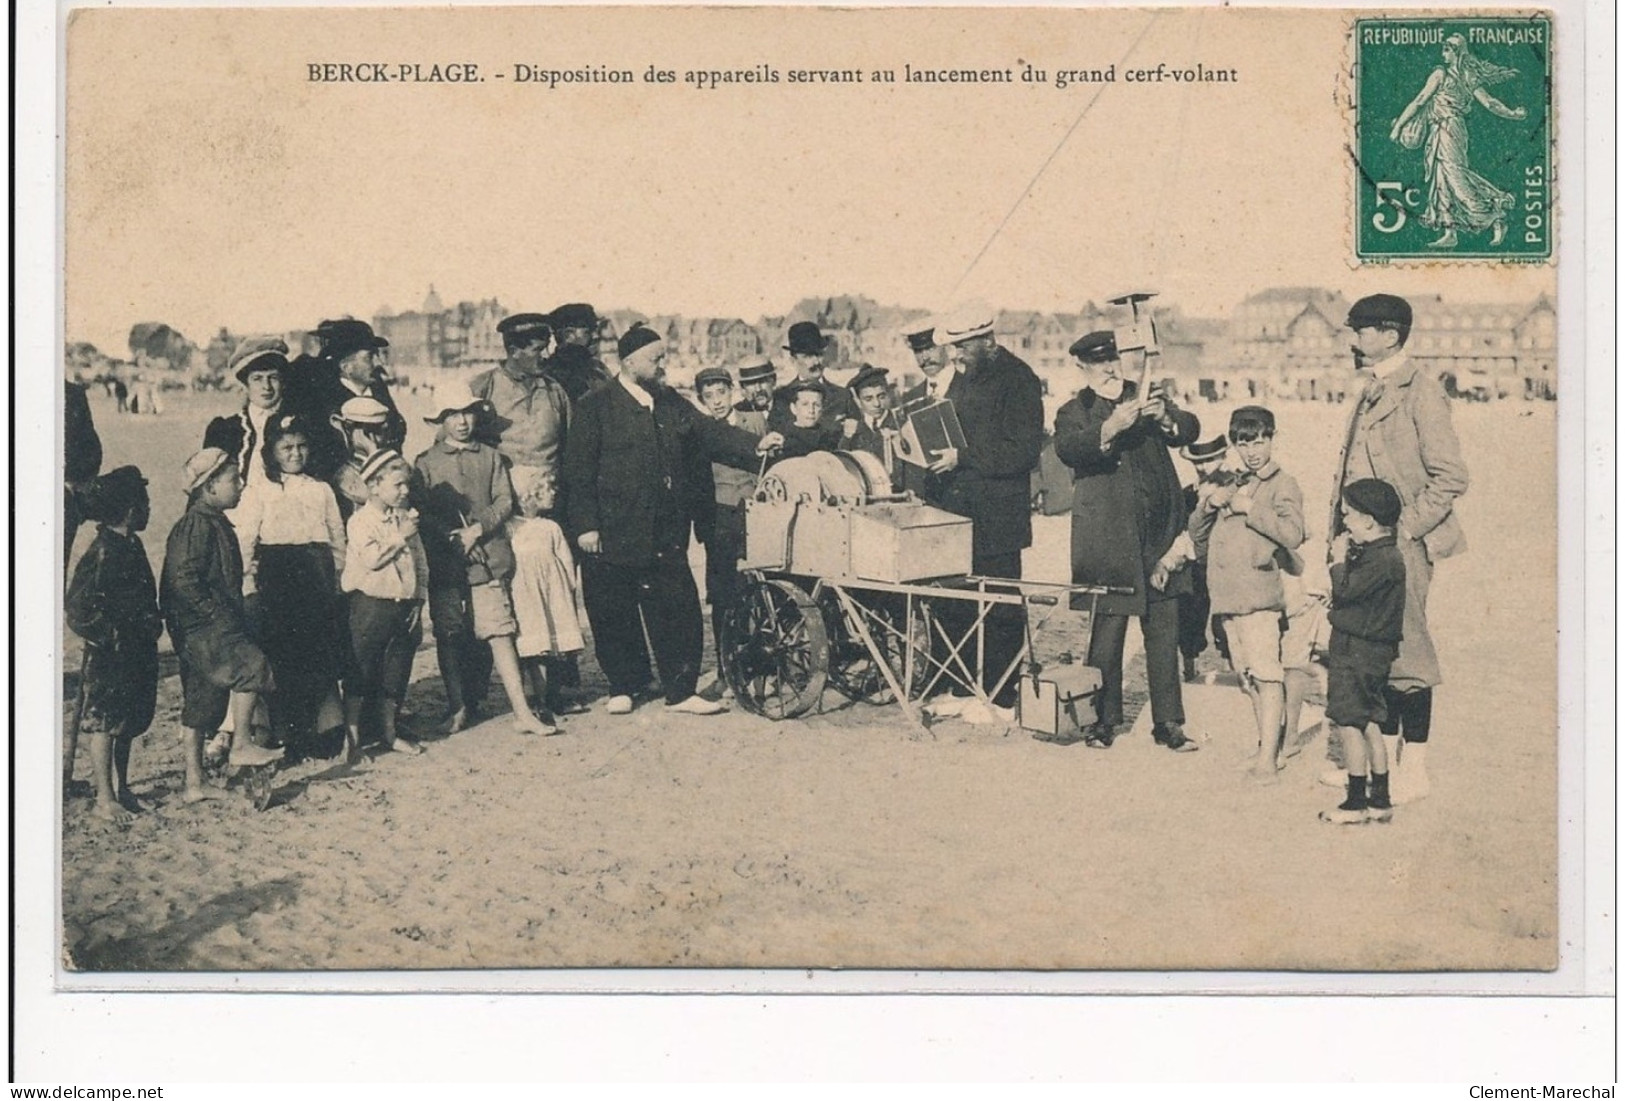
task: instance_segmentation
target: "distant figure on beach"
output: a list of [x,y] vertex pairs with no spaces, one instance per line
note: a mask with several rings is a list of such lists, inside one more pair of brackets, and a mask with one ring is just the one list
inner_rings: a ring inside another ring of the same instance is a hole
[[1510,80],[1518,71],[1490,63],[1471,54],[1462,35],[1452,34],[1443,43],[1443,64],[1432,71],[1424,86],[1391,126],[1390,139],[1409,149],[1423,148],[1427,202],[1420,221],[1442,232],[1429,246],[1448,249],[1459,244],[1458,230],[1477,231],[1492,229],[1491,247],[1500,245],[1505,238],[1508,215],[1514,204],[1514,196],[1470,169],[1467,118],[1474,100],[1499,117],[1518,121],[1528,117],[1526,108],[1506,106],[1487,91],[1487,86]]

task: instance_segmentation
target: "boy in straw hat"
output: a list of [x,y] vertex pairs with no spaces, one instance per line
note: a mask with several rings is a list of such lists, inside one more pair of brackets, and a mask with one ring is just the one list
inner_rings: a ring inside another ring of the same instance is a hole
[[360,472],[371,499],[350,517],[341,586],[349,596],[349,634],[354,663],[345,701],[346,759],[353,762],[360,754],[360,728],[368,702],[380,699],[384,746],[391,751],[417,755],[421,748],[396,734],[397,708],[408,686],[412,660],[422,636],[420,611],[428,591],[429,570],[426,552],[418,533],[418,513],[409,506],[411,472],[397,451],[381,450],[368,457]]
[[246,735],[260,695],[275,687],[270,663],[251,638],[243,594],[243,565],[237,537],[224,513],[238,504],[242,488],[238,467],[230,455],[218,448],[204,448],[187,460],[182,471],[189,505],[168,536],[159,594],[160,606],[178,658],[183,691],[182,724],[186,737],[184,800],[189,803],[219,797],[203,780],[202,748],[206,738],[219,728],[230,709],[239,735],[231,739],[230,764],[235,768],[269,764],[282,754],[253,744]]
[[454,734],[471,724],[483,699],[494,663],[514,714],[516,728],[523,733],[552,734],[557,730],[531,711],[524,693],[515,642],[518,626],[508,587],[516,566],[505,523],[514,514],[515,503],[507,469],[499,452],[474,438],[478,419],[485,405],[463,384],[454,382],[437,388],[436,415],[424,419],[440,428],[436,443],[417,457],[414,464],[421,494],[423,541],[428,554],[430,577],[429,604],[450,714],[450,729]]

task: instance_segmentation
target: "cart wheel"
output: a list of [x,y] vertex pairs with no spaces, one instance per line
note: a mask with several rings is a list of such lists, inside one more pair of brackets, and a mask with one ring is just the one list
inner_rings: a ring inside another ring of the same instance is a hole
[[822,615],[807,593],[788,580],[766,579],[745,586],[737,604],[728,612],[723,624],[724,644],[721,648],[723,673],[739,704],[750,712],[775,719],[790,718],[804,713],[818,701],[827,680],[829,649]]
[[[828,679],[848,699],[873,705],[893,703],[896,698],[869,649],[851,623],[833,590],[825,589],[818,602],[824,615],[830,653]],[[871,620],[865,625],[898,683],[904,683],[908,654],[911,648],[915,656],[913,681],[904,685],[912,698],[922,692],[930,678],[930,668],[925,656],[930,654],[931,628],[927,605],[916,601],[914,626],[906,642],[900,635],[905,632],[905,596],[876,593],[855,601],[864,609],[888,623],[898,634]]]

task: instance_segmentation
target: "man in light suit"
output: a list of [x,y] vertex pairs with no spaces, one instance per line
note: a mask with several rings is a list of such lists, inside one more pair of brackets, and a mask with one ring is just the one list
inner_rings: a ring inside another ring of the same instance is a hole
[[1425,758],[1432,713],[1432,688],[1443,681],[1426,619],[1426,604],[1434,563],[1466,550],[1466,541],[1453,510],[1454,501],[1466,491],[1469,482],[1443,386],[1437,378],[1420,370],[1404,351],[1412,323],[1412,308],[1405,299],[1380,293],[1360,299],[1351,307],[1347,324],[1354,334],[1352,349],[1361,384],[1338,464],[1327,538],[1334,541],[1343,531],[1338,505],[1344,486],[1364,478],[1380,478],[1398,491],[1403,507],[1396,535],[1406,566],[1407,589],[1402,642],[1390,673],[1386,699],[1389,715],[1382,728],[1390,741],[1390,759],[1398,758],[1393,781],[1394,802],[1408,802],[1428,794]]

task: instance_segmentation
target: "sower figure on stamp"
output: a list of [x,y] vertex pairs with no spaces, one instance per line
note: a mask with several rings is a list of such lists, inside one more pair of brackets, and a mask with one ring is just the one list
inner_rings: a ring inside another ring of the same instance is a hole
[[1387,719],[1383,726],[1390,756],[1398,754],[1393,779],[1393,801],[1401,803],[1427,795],[1429,787],[1424,761],[1431,728],[1433,689],[1442,679],[1425,612],[1434,562],[1464,552],[1467,543],[1453,509],[1454,501],[1466,491],[1469,482],[1442,383],[1413,364],[1404,350],[1412,324],[1412,308],[1404,298],[1379,293],[1359,300],[1351,307],[1347,324],[1355,335],[1352,348],[1360,382],[1360,398],[1350,418],[1338,464],[1327,539],[1331,541],[1345,530],[1340,506],[1345,486],[1371,477],[1390,484],[1399,494],[1402,510],[1395,533],[1405,567],[1406,595],[1402,641],[1388,679]]
[[[984,577],[1021,578],[1023,549],[1031,545],[1030,475],[1038,462],[1043,440],[1042,384],[1028,365],[996,342],[992,310],[967,306],[935,327],[934,342],[942,348],[952,374],[941,391],[954,404],[967,444],[962,452],[949,447],[929,469],[939,480],[940,507],[973,520],[972,573]],[[1017,606],[1002,604],[991,607],[985,621],[983,687],[991,691],[1025,644],[1025,611]],[[992,697],[993,706],[1013,712],[1017,679],[1012,675]]]
[[1057,412],[1054,437],[1057,456],[1075,472],[1072,532],[1072,578],[1075,583],[1130,587],[1133,595],[1108,594],[1099,598],[1088,659],[1103,675],[1098,722],[1085,734],[1084,743],[1097,749],[1110,747],[1123,720],[1122,669],[1128,617],[1139,617],[1143,632],[1155,741],[1177,752],[1198,748],[1185,734],[1180,672],[1178,599],[1190,592],[1187,571],[1177,571],[1159,591],[1149,584],[1151,572],[1187,524],[1184,496],[1169,450],[1195,443],[1201,430],[1196,416],[1177,407],[1153,384],[1142,397],[1136,382],[1127,379],[1112,331],[1098,331],[1081,338],[1069,349],[1087,375],[1090,385]]
[[691,403],[661,383],[666,346],[652,330],[636,325],[619,340],[620,372],[614,382],[584,396],[563,455],[568,530],[581,551],[584,598],[599,663],[610,683],[609,714],[628,714],[649,683],[651,646],[669,710],[706,716],[726,710],[724,705],[695,695],[703,648],[702,610],[687,557],[691,528],[692,488],[688,485],[696,455],[755,471],[759,452],[783,442],[772,432],[760,439],[700,413]]

